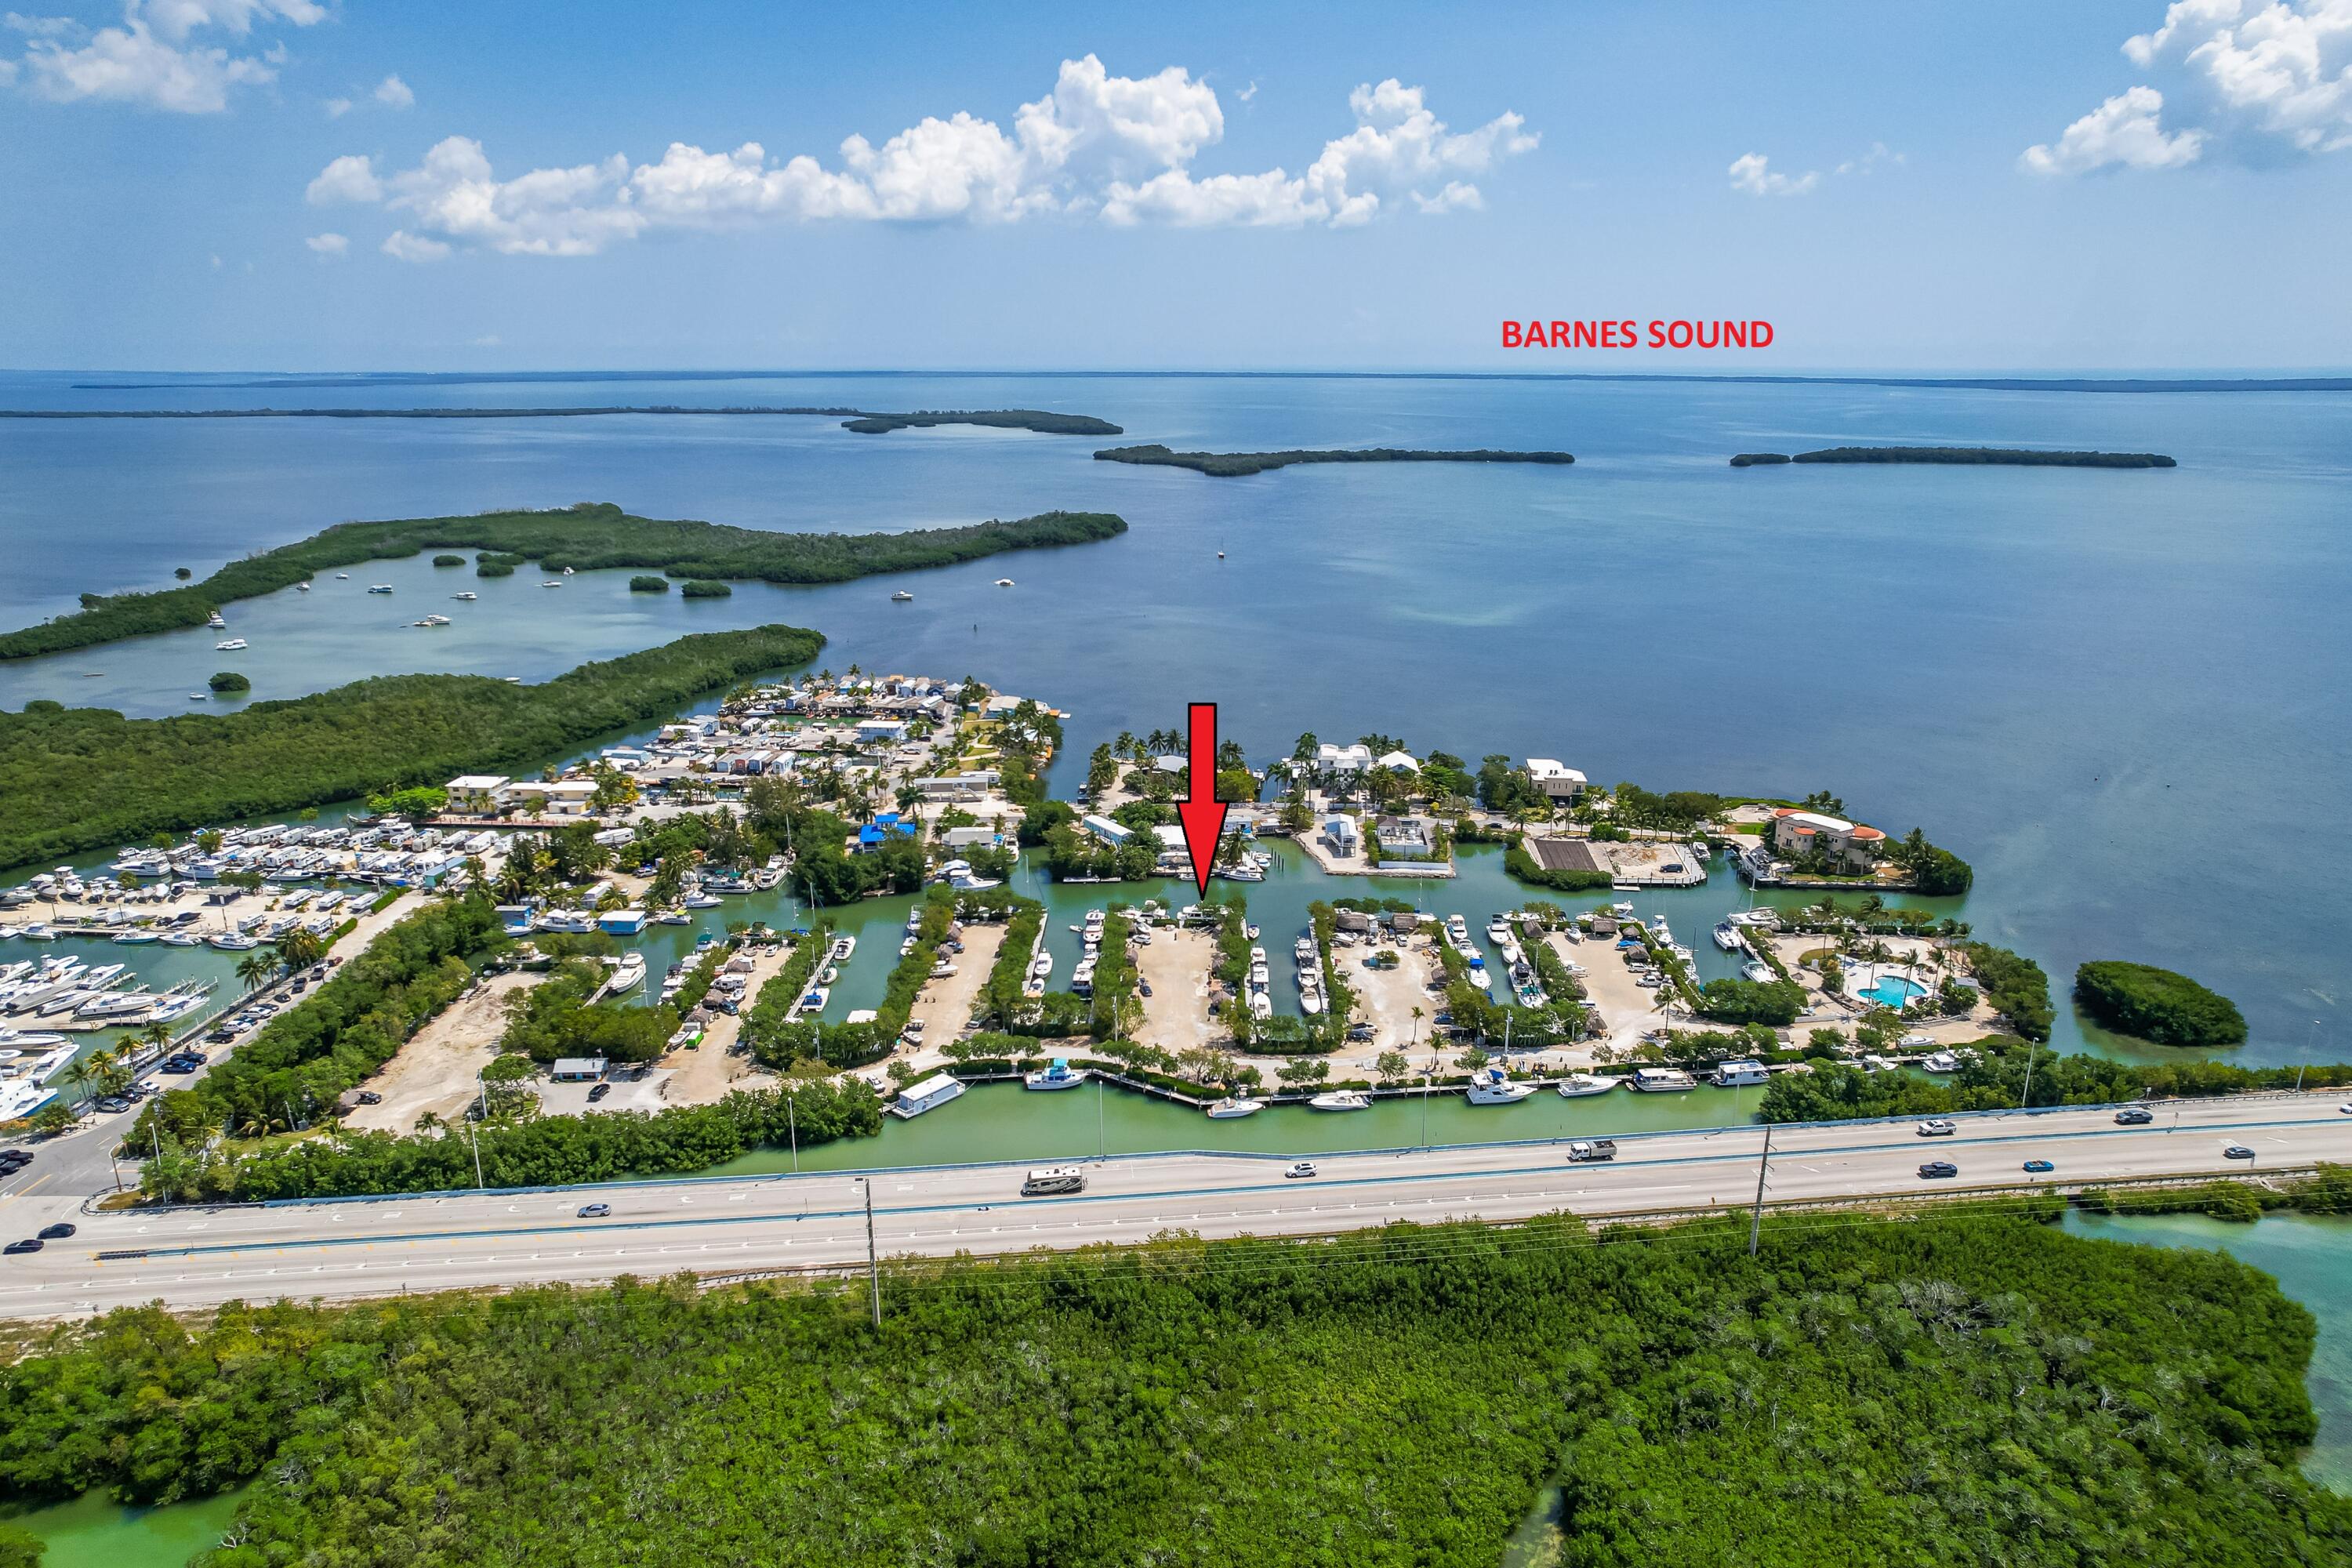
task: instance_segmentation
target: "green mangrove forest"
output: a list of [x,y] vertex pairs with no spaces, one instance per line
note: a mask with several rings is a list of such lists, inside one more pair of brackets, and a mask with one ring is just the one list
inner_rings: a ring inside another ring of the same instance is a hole
[[616,659],[585,664],[541,685],[519,685],[478,675],[407,675],[370,679],[299,699],[257,702],[233,712],[131,720],[113,710],[34,701],[17,713],[0,711],[0,866],[12,866],[143,840],[152,835],[444,781],[454,774],[542,766],[551,756],[592,738],[668,717],[695,699],[759,673],[805,663],[824,645],[819,632],[774,625],[688,637]]
[[1728,462],[1734,468],[1786,464],[1905,464],[2100,468],[2168,468],[2178,466],[2174,458],[2155,454],[1973,447],[1838,447],[1790,455],[1773,453],[1745,453],[1733,456]]
[[868,534],[793,534],[704,522],[637,518],[609,503],[583,503],[563,510],[493,512],[472,516],[338,524],[308,538],[230,563],[200,582],[164,590],[111,595],[84,595],[80,612],[0,636],[0,658],[28,658],[89,647],[132,636],[200,626],[221,605],[282,590],[323,573],[369,561],[408,557],[436,547],[473,548],[491,553],[484,567],[537,560],[547,571],[618,568],[659,571],[679,578],[752,580],[788,584],[837,583],[878,574],[959,563],[1007,551],[1097,542],[1125,532],[1128,524],[1115,514],[1058,511],[948,529]]
[[2249,1035],[2245,1020],[2233,1002],[2184,974],[2149,965],[2115,961],[2087,962],[2078,967],[2073,994],[2084,1012],[2104,1026],[2164,1045],[2186,1047],[2230,1046],[2243,1043]]
[[1981,1563],[2253,1568],[2352,1558],[2352,1502],[2310,1482],[2296,1465],[2317,1424],[2304,1385],[2315,1325],[2267,1276],[2214,1251],[2151,1249],[2063,1235],[2053,1201],[2012,1211],[1967,1205],[1905,1221],[1768,1219],[1753,1260],[1744,1222],[1593,1235],[1566,1217],[1506,1230],[1398,1226],[1315,1243],[1192,1241],[1004,1261],[885,1265],[880,1328],[869,1322],[865,1280],[700,1291],[686,1281],[403,1299],[341,1307],[234,1304],[195,1321],[142,1308],[46,1331],[0,1372],[0,1496],[35,1502],[95,1490],[155,1502],[248,1489],[210,1568],[307,1562],[360,1565],[735,1563],[1090,1568],[1149,1563],[1491,1568],[1546,1489],[1557,1489],[1551,1561],[1585,1566]]
[[1561,451],[1460,450],[1447,451],[1381,447],[1356,449],[1297,450],[1234,453],[1177,452],[1162,445],[1153,444],[1100,449],[1094,454],[1096,459],[1136,465],[1181,468],[1213,477],[1234,477],[1252,475],[1297,464],[1423,462],[1484,463],[1526,463],[1563,466],[1574,463],[1573,455]]

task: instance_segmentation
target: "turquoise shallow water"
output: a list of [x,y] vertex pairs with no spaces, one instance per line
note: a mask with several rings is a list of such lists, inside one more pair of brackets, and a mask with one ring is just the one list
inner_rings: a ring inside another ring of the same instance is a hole
[[[2352,809],[2352,648],[2338,623],[2352,581],[2341,501],[2352,472],[2352,395],[2201,394],[2131,396],[1903,388],[1400,379],[922,377],[353,387],[77,390],[90,376],[5,376],[0,403],[28,406],[691,402],[1071,408],[1119,421],[1131,439],[1214,448],[1372,444],[1568,447],[1574,468],[1331,466],[1228,480],[1095,462],[1087,440],[961,429],[855,437],[819,418],[0,423],[0,617],[15,623],[69,609],[78,592],[143,585],[343,520],[610,499],[644,512],[790,529],[903,529],[1066,507],[1115,509],[1133,530],[1108,543],[819,589],[742,585],[725,602],[633,599],[618,574],[542,591],[530,574],[487,584],[414,560],[230,610],[259,699],[389,670],[443,668],[533,678],[696,628],[782,618],[827,632],[826,662],[983,677],[1071,710],[1065,793],[1097,740],[1179,723],[1186,700],[1217,700],[1226,732],[1264,761],[1305,730],[1342,740],[1378,731],[1421,748],[1558,756],[1601,779],[1797,795],[1829,786],[1858,815],[1898,832],[1921,825],[1978,868],[1962,916],[2064,978],[2084,959],[2123,957],[2184,969],[2235,998],[2253,1026],[2243,1060],[2341,1056],[2352,887],[2323,846]],[[0,706],[37,697],[174,713],[227,657],[191,632],[0,668]],[[2021,443],[2173,453],[2175,471],[1727,468],[1728,453],[1845,442]],[[1913,717],[1898,738],[1844,717],[1898,710]],[[2086,1032],[2067,1014],[2059,1043],[2137,1049]],[[450,628],[409,627],[427,607],[454,613]]]

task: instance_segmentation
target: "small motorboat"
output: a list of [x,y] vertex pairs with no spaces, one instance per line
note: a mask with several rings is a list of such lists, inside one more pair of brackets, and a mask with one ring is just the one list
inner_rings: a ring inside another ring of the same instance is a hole
[[909,592],[902,590],[892,593],[891,601],[895,603],[904,603],[912,602],[914,595]]
[[1228,1097],[1212,1103],[1206,1110],[1207,1117],[1215,1120],[1238,1119],[1255,1114],[1264,1108],[1264,1102],[1240,1097]]
[[1612,1077],[1588,1073],[1576,1073],[1569,1076],[1557,1086],[1557,1093],[1563,1098],[1578,1098],[1607,1093],[1616,1088],[1620,1080]]
[[1009,588],[1014,586],[1014,581],[1009,578],[1000,578],[995,581],[993,585],[1003,588]]
[[1359,1090],[1337,1090],[1316,1095],[1307,1101],[1310,1109],[1318,1111],[1339,1112],[1369,1110],[1373,1102],[1369,1093]]

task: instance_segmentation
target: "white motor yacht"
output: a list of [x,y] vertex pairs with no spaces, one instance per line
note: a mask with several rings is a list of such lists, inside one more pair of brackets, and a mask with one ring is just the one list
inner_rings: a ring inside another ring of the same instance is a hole
[[1023,1079],[1024,1088],[1031,1090],[1048,1091],[1068,1089],[1081,1086],[1089,1075],[1082,1069],[1071,1069],[1066,1058],[1056,1058],[1045,1068],[1027,1073]]
[[1739,951],[1744,945],[1744,941],[1738,927],[1727,920],[1713,927],[1713,939],[1718,949],[1727,952]]
[[1950,1050],[1937,1050],[1923,1059],[1919,1065],[1924,1071],[1935,1074],[1948,1074],[1958,1071],[1962,1064],[1959,1057]]
[[235,651],[247,649],[249,646],[247,639],[239,638],[231,638],[215,643],[215,651]]
[[1500,1067],[1487,1066],[1473,1077],[1467,1091],[1467,1103],[1474,1105],[1500,1105],[1516,1104],[1532,1096],[1537,1091],[1534,1085],[1511,1081]]
[[1590,1073],[1570,1074],[1557,1086],[1557,1093],[1563,1098],[1580,1098],[1606,1093],[1615,1089],[1620,1081],[1617,1078]]
[[1360,1090],[1335,1090],[1313,1096],[1307,1102],[1310,1109],[1318,1111],[1340,1112],[1368,1110],[1371,1107],[1372,1100],[1370,1094]]
[[1213,1120],[1238,1119],[1255,1114],[1264,1108],[1264,1102],[1239,1097],[1228,1097],[1212,1103],[1206,1110],[1206,1116]]
[[647,972],[643,953],[632,950],[623,955],[608,982],[607,988],[608,994],[618,994],[632,990],[642,984]]

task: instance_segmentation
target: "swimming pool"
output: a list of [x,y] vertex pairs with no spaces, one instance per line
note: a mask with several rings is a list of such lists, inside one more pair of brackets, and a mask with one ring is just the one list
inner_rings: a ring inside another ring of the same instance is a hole
[[1927,994],[1925,986],[1896,974],[1887,973],[1880,975],[1873,985],[1858,992],[1860,997],[1893,1008],[1898,1009]]

